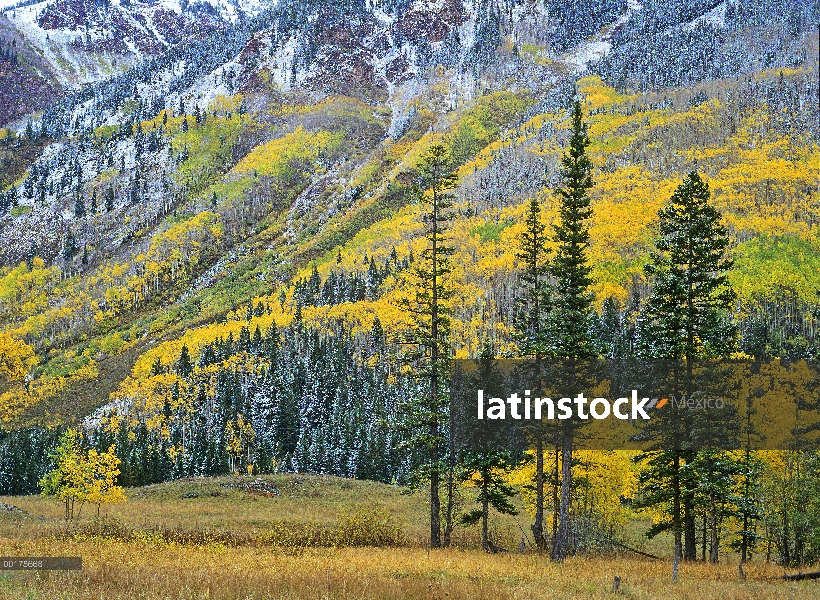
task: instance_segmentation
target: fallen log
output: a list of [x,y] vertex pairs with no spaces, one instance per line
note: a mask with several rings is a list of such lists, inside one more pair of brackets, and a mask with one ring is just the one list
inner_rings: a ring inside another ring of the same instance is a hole
[[634,553],[651,559],[663,561],[668,559],[652,554],[647,553],[637,549],[631,547],[623,543],[611,538],[603,537],[604,541],[617,546],[621,548]]
[[797,581],[815,579],[820,579],[820,570],[815,572],[791,574],[784,574],[783,579],[787,581]]

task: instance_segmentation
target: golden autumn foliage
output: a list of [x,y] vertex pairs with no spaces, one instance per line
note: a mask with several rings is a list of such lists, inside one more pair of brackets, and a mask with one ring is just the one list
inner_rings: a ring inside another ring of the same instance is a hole
[[255,173],[262,176],[267,176],[289,180],[299,175],[305,170],[312,171],[315,163],[321,156],[323,152],[335,149],[341,142],[341,136],[324,131],[309,132],[300,126],[293,132],[286,135],[282,138],[273,140],[256,148],[239,162],[234,169],[238,173]]
[[32,408],[56,397],[69,387],[74,382],[95,380],[100,374],[95,360],[84,359],[77,362],[77,366],[72,364],[65,375],[43,375],[23,384],[16,384],[10,390],[0,394],[0,423],[13,424],[28,409]]
[[0,377],[10,381],[22,379],[28,374],[33,366],[37,364],[38,360],[31,346],[20,340],[14,338],[8,334],[0,332]]
[[94,449],[85,450],[82,446],[81,436],[77,430],[69,428],[63,434],[53,456],[55,467],[41,479],[42,495],[59,499],[65,501],[67,519],[74,517],[74,501],[93,503],[97,505],[124,502],[126,498],[123,489],[116,484],[120,461],[115,452],[116,448],[112,445],[106,451],[101,453]]

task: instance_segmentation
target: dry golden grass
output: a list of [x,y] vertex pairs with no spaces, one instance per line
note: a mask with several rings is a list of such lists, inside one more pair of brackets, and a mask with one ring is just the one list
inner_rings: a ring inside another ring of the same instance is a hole
[[229,548],[219,545],[184,547],[172,544],[102,541],[0,541],[5,555],[82,555],[85,569],[79,573],[7,573],[0,576],[0,598],[63,599],[143,599],[371,598],[508,599],[543,598],[611,598],[613,576],[622,577],[620,597],[634,599],[666,598],[717,599],[799,599],[820,597],[820,586],[813,582],[787,583],[775,580],[780,570],[771,565],[749,565],[747,582],[739,582],[735,566],[683,565],[678,584],[671,584],[669,564],[637,560],[573,559],[559,565],[537,555],[488,555],[476,550],[445,550],[429,552],[416,548],[355,548],[311,549],[296,553],[249,547]]
[[[0,572],[0,599],[63,600],[118,599],[339,599],[372,598],[446,599],[611,598],[614,575],[622,577],[620,597],[631,599],[668,598],[763,599],[820,598],[820,584],[813,582],[786,583],[778,579],[783,570],[771,564],[755,563],[747,566],[747,582],[739,581],[736,564],[683,564],[678,584],[672,584],[669,562],[620,558],[573,558],[560,565],[534,553],[488,555],[475,548],[477,539],[475,530],[459,530],[460,548],[430,552],[420,546],[424,537],[426,508],[422,495],[403,495],[399,488],[379,484],[313,476],[278,476],[265,479],[279,490],[279,495],[268,497],[235,487],[252,479],[234,478],[182,481],[128,491],[128,503],[103,510],[107,518],[99,522],[84,516],[77,524],[65,525],[59,503],[37,497],[0,498],[30,514],[0,512],[0,556],[83,556],[83,572]],[[500,539],[512,540],[511,521],[497,521]],[[370,542],[395,547],[361,547]],[[322,547],[305,545],[318,540]]]

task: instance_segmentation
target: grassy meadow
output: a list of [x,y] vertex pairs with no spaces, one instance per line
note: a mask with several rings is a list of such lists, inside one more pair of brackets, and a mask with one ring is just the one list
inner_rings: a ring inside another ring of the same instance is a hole
[[[179,481],[128,490],[128,502],[102,508],[98,519],[96,507],[85,505],[76,522],[65,524],[62,504],[36,496],[0,498],[25,512],[0,510],[0,554],[7,556],[83,556],[83,572],[0,572],[0,599],[103,599],[410,598],[440,599],[613,598],[613,577],[621,576],[621,598],[688,598],[743,599],[820,598],[820,582],[782,582],[783,569],[758,557],[746,567],[747,581],[739,581],[736,557],[729,555],[717,566],[700,563],[682,565],[678,583],[671,583],[671,562],[628,556],[575,557],[560,565],[528,549],[522,555],[516,551],[530,516],[493,517],[493,539],[515,551],[489,555],[479,550],[478,528],[455,528],[454,548],[432,551],[425,549],[426,507],[424,495],[383,484],[319,476],[287,475],[266,477],[260,482],[252,477],[227,477]],[[635,522],[629,527],[630,543],[656,555],[669,556],[670,542],[662,536],[646,544],[639,538],[647,523]]]

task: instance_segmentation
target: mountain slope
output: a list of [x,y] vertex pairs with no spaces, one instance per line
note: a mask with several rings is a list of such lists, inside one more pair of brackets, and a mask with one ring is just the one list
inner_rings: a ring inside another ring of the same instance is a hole
[[[413,284],[408,267],[423,245],[413,192],[419,158],[433,142],[444,141],[460,181],[457,192],[454,346],[456,356],[474,356],[486,339],[501,353],[515,351],[510,332],[517,282],[514,257],[524,203],[534,194],[544,199],[548,221],[554,218],[557,166],[565,136],[565,108],[578,89],[589,118],[595,176],[592,260],[597,304],[616,299],[626,324],[648,288],[640,269],[653,236],[656,210],[694,165],[706,175],[733,237],[736,268],[731,277],[743,300],[737,316],[749,319],[789,295],[795,303],[789,318],[801,335],[809,330],[817,281],[818,135],[815,9],[802,2],[791,53],[768,62],[712,65],[725,49],[781,27],[781,14],[726,17],[731,4],[699,3],[684,19],[669,20],[664,3],[585,2],[573,11],[569,2],[415,2],[281,2],[252,16],[235,14],[226,7],[200,18],[191,38],[170,42],[170,34],[152,33],[154,42],[129,41],[121,54],[137,65],[124,74],[99,81],[46,110],[27,136],[7,132],[1,142],[10,159],[0,230],[0,315],[3,330],[29,344],[41,361],[26,381],[5,381],[0,388],[2,417],[15,425],[76,419],[113,400],[94,422],[118,412],[134,427],[150,422],[149,437],[166,425],[183,431],[206,410],[200,395],[213,396],[229,373],[243,372],[237,411],[262,410],[271,357],[243,337],[282,328],[289,351],[315,343],[307,336],[345,333],[358,360],[369,361],[369,335],[391,347],[409,320],[397,306]],[[670,74],[687,58],[672,51],[683,36],[696,51],[703,26],[722,31],[723,40],[686,79],[657,79],[658,63]],[[59,52],[76,52],[60,77],[64,85],[101,76],[86,64],[100,48],[77,48],[65,34]],[[89,26],[105,9],[80,3],[73,22],[43,21],[63,32]],[[33,32],[35,15],[49,14],[50,3],[13,11]],[[196,368],[181,376],[176,366],[185,343]],[[593,15],[587,41],[569,35],[588,14]],[[652,62],[634,62],[642,39],[652,50]],[[794,266],[780,252],[798,248],[805,261]],[[179,417],[169,418],[164,403],[175,393]],[[132,16],[160,9],[133,2]],[[90,39],[105,40],[103,17]],[[603,40],[610,46],[591,53],[584,49]],[[207,426],[224,432],[226,417]],[[575,82],[579,69],[590,75]]]

